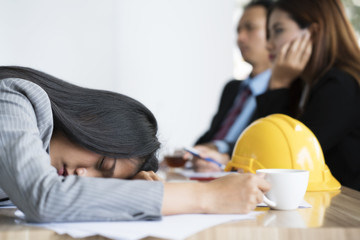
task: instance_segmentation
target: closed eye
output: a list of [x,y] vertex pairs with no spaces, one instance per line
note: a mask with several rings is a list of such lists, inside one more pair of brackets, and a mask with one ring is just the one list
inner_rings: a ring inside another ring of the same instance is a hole
[[103,176],[106,177],[111,177],[113,176],[116,164],[116,162],[117,162],[115,158],[109,158],[103,157],[99,163],[97,167],[98,170],[101,171]]
[[105,156],[103,157],[102,158],[98,164],[97,169],[100,170],[102,169],[105,159]]

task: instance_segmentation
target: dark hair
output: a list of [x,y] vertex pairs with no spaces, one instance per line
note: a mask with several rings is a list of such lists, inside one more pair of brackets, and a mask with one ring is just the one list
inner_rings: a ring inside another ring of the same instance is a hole
[[11,78],[18,78],[30,81],[38,85],[48,94],[51,104],[54,122],[54,131],[60,131],[64,134],[73,142],[89,150],[104,156],[116,158],[136,158],[142,160],[143,163],[140,170],[151,171],[149,170],[157,171],[158,167],[158,162],[156,153],[160,146],[157,136],[157,122],[153,114],[141,103],[127,96],[114,92],[85,88],[74,85],[47,74],[30,68],[20,67],[5,66],[0,68],[0,79]]
[[[268,13],[268,19],[274,9],[279,9],[286,12],[298,25],[302,29],[309,27],[311,34],[313,45],[313,51],[310,59],[305,69],[311,80],[310,85],[315,82],[332,67],[336,67],[350,74],[360,83],[360,49],[357,42],[355,33],[350,22],[346,16],[342,2],[338,0],[277,0]],[[312,30],[312,24],[318,26]]]
[[261,6],[265,8],[267,12],[270,9],[274,2],[273,0],[252,0],[254,1],[250,1],[246,6],[245,4],[244,10],[246,10],[252,7],[259,6]]

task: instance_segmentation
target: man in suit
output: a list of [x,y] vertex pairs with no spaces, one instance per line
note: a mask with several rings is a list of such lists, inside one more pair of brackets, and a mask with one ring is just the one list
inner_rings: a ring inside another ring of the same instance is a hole
[[[250,123],[256,108],[256,96],[265,92],[271,75],[269,54],[266,48],[266,22],[267,10],[271,7],[272,1],[268,0],[259,0],[251,2],[245,6],[243,14],[239,21],[237,29],[237,44],[245,61],[252,65],[252,70],[248,78],[242,81],[238,80],[232,80],[227,83],[223,90],[220,101],[218,110],[212,120],[210,127],[196,142],[195,147],[200,153],[200,157],[210,157],[224,164],[226,164],[230,157],[237,139],[241,133]],[[219,165],[196,158],[194,162],[195,171],[220,171]]]

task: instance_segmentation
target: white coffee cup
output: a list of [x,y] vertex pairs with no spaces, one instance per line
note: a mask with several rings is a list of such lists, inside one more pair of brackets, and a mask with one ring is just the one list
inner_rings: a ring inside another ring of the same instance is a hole
[[292,210],[297,208],[303,199],[307,188],[309,176],[309,172],[307,170],[285,169],[258,169],[255,173],[265,173],[265,178],[271,185],[271,189],[266,193],[264,197],[264,201],[270,208],[280,210]]

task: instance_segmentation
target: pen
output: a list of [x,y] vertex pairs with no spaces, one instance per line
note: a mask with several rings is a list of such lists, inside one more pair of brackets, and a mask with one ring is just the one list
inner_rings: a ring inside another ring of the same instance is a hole
[[220,163],[217,161],[211,158],[205,158],[201,157],[199,153],[196,149],[189,147],[185,147],[184,150],[190,153],[194,156],[209,162],[211,162],[217,165],[223,170],[225,169],[225,165]]

